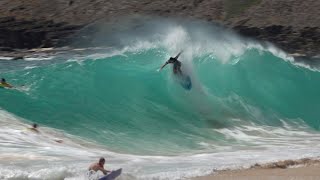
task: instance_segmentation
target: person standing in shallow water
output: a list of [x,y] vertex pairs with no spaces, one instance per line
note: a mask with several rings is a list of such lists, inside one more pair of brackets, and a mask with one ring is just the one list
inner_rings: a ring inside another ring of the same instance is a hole
[[169,57],[171,58],[167,61],[166,62],[160,69],[160,72],[167,64],[171,64],[169,63],[173,64],[173,73],[176,75],[182,75],[181,67],[182,63],[178,60],[178,58],[182,52],[180,52],[177,56],[173,58],[174,57]]
[[90,175],[93,171],[94,172],[100,171],[105,175],[110,172],[112,172],[105,169],[104,168],[105,160],[102,156],[99,160],[99,162],[94,163],[89,166],[89,170],[88,168]]

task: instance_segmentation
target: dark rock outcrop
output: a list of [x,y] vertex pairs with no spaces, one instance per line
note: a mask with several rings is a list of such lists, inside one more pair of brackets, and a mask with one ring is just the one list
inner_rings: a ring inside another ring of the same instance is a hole
[[8,48],[24,49],[24,48],[28,49],[40,47],[53,47],[66,44],[66,38],[77,30],[81,28],[81,26],[75,26],[69,25],[65,23],[55,23],[52,21],[37,21],[21,20],[17,20],[13,17],[0,18],[0,46]]
[[9,48],[57,47],[65,45],[72,36],[82,27],[103,19],[110,21],[117,22],[119,17],[124,17],[136,15],[148,15],[166,17],[190,17],[215,22],[236,30],[241,34],[250,37],[271,42],[290,53],[299,53],[313,56],[320,53],[320,10],[320,1],[316,0],[241,0],[237,1],[231,0],[143,0],[136,1],[122,0],[57,0],[53,1],[47,0],[0,0],[0,47]]
[[320,28],[316,27],[306,27],[299,30],[294,30],[291,26],[271,25],[273,26],[259,27],[236,26],[233,28],[241,34],[248,37],[253,37],[260,40],[267,41],[277,45],[283,49],[290,53],[308,54],[308,56],[315,56],[320,54]]

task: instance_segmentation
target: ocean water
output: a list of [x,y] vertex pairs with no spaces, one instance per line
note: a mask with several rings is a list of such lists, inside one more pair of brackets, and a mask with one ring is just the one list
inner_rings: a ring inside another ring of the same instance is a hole
[[[106,168],[111,169],[124,168],[120,180],[135,179],[184,179],[196,176],[209,174],[214,170],[247,167],[254,164],[289,159],[296,159],[306,157],[317,158],[320,154],[320,125],[319,121],[320,111],[320,73],[317,68],[295,61],[294,58],[270,44],[261,43],[239,37],[233,33],[216,27],[195,26],[173,23],[170,27],[159,30],[150,30],[142,35],[128,34],[119,38],[125,45],[113,46],[97,51],[75,52],[51,55],[47,57],[30,57],[22,61],[10,61],[5,56],[0,59],[0,75],[17,88],[0,90],[0,179],[86,179],[85,175],[87,167],[101,156],[106,157]],[[174,77],[170,64],[160,72],[159,67],[171,56],[175,56],[181,50],[182,71],[190,76],[193,86],[191,90],[184,90]],[[40,135],[26,129],[34,122],[39,124]],[[56,139],[61,139],[64,143],[56,143]]]

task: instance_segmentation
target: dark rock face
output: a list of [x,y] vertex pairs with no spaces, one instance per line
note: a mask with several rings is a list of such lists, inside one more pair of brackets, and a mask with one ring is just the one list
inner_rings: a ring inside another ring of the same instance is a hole
[[120,17],[130,17],[136,15],[147,15],[165,17],[173,17],[194,18],[214,22],[236,30],[242,35],[271,42],[290,53],[300,53],[312,56],[320,53],[320,29],[320,0],[240,0],[236,2],[233,0],[143,0],[136,1],[124,0],[57,0],[53,1],[47,0],[0,0],[0,47],[5,48],[22,48],[51,47],[58,47],[67,44],[69,39],[81,28],[87,25],[103,19],[107,21],[118,22]]
[[316,27],[306,27],[302,29],[296,30],[289,26],[289,27],[278,25],[271,25],[273,26],[261,27],[260,28],[256,27],[238,26],[234,27],[239,33],[245,36],[249,37],[253,37],[264,41],[268,41],[279,46],[280,47],[290,53],[308,54],[308,56],[317,56],[320,52],[320,28]]
[[37,21],[33,21],[17,20],[13,17],[0,18],[0,47],[23,49],[25,48],[28,49],[40,47],[53,47],[65,44],[66,42],[66,38],[77,30],[81,28],[81,26],[74,26],[68,25],[64,23],[55,23],[52,21],[43,21],[45,22]]

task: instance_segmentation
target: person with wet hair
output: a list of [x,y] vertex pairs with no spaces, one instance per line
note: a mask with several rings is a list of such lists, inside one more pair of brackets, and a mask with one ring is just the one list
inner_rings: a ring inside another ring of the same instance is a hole
[[170,57],[168,61],[166,61],[166,63],[160,68],[160,72],[167,64],[173,64],[173,73],[176,75],[182,75],[181,67],[182,63],[178,60],[178,58],[182,52],[181,52],[175,57]]
[[[28,128],[29,130],[35,133],[40,134],[41,134],[38,127],[39,127],[38,124],[34,123],[33,123],[31,127]],[[54,141],[58,143],[63,143],[63,140],[59,139],[51,139]]]
[[38,128],[37,130],[38,126],[35,122],[32,126],[32,127],[29,128],[30,130],[34,132],[39,133],[39,132]]
[[112,171],[109,171],[104,168],[105,160],[103,157],[101,157],[98,162],[94,163],[90,165],[88,170],[90,171],[88,172],[95,172],[100,171],[105,175],[110,172]]
[[8,88],[13,88],[13,86],[6,82],[7,81],[3,78],[1,78],[1,81],[0,86]]

